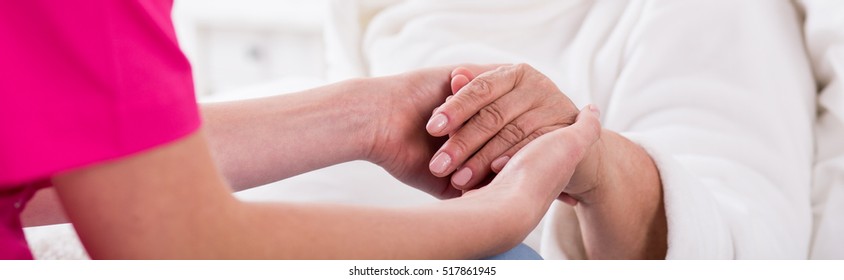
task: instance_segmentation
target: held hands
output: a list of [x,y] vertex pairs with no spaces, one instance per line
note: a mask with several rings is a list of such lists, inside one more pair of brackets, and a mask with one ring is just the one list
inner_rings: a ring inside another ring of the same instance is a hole
[[451,183],[457,188],[464,190],[472,189],[485,180],[490,173],[500,171],[504,164],[521,148],[538,137],[553,130],[571,125],[579,111],[566,95],[559,91],[553,82],[545,76],[526,64],[498,66],[475,77],[469,68],[459,67],[452,72],[452,90],[456,93],[435,111],[426,128],[432,136],[451,136],[435,155],[430,163],[430,169],[436,176],[446,176],[452,174]]
[[493,211],[511,240],[520,241],[539,221],[556,197],[569,204],[580,204],[577,210],[582,231],[590,234],[584,245],[590,258],[665,258],[667,224],[662,202],[661,185],[658,170],[646,151],[622,136],[600,127],[598,109],[591,105],[579,112],[564,94],[546,77],[526,64],[496,67],[434,68],[386,78],[391,81],[387,96],[376,94],[380,101],[372,102],[383,114],[376,116],[374,145],[369,159],[379,164],[402,181],[441,198],[463,196],[457,203],[469,209]]
[[[439,198],[459,197],[464,192],[488,183],[493,172],[501,172],[505,164],[523,147],[543,135],[556,130],[573,130],[559,137],[567,139],[581,132],[568,128],[578,116],[578,109],[549,79],[528,65],[487,66],[445,67],[424,69],[396,76],[375,78],[373,82],[375,95],[372,100],[379,112],[373,125],[375,138],[367,159],[381,166],[399,180]],[[561,151],[551,151],[556,146],[549,146],[544,153],[535,153],[537,162],[549,161],[552,156],[561,153],[559,157],[573,162],[553,167],[553,173],[558,175],[574,169],[593,147],[593,141],[581,141],[584,147],[569,145]],[[562,199],[570,204],[575,201],[563,194]],[[568,154],[583,147],[583,154]],[[566,192],[578,190],[571,185]],[[476,77],[474,73],[482,73]]]
[[[528,205],[543,202],[535,216],[541,218],[555,197],[564,195],[563,191],[568,192],[570,184],[577,167],[587,155],[594,144],[600,139],[601,129],[599,119],[600,111],[593,105],[588,105],[577,114],[575,123],[567,127],[554,130],[539,136],[519,150],[499,172],[499,176],[495,177],[484,189],[494,189],[507,188],[516,192],[528,195]],[[570,204],[576,202],[571,197],[565,196],[564,201]],[[468,190],[467,195],[480,190]]]
[[[528,143],[546,133],[572,125],[578,112],[568,97],[560,91],[550,79],[528,65],[518,64],[495,67],[458,67],[451,74],[451,89],[456,94],[435,110],[425,129],[434,136],[450,135],[449,139],[432,158],[429,168],[437,176],[451,176],[452,185],[465,191],[477,187],[490,177],[491,172],[499,172],[512,156]],[[594,155],[581,164],[566,193],[580,194],[591,188],[599,160]],[[565,194],[560,197],[563,201],[573,204],[575,200]]]

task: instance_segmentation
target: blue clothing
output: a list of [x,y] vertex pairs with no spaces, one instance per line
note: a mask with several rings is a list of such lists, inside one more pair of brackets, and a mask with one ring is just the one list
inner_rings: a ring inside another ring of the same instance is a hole
[[504,253],[484,259],[487,260],[542,260],[542,257],[534,250],[530,247],[523,243],[522,243],[517,246]]

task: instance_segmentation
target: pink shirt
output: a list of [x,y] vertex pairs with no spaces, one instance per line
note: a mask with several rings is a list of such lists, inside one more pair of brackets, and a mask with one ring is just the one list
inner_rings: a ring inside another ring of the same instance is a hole
[[79,1],[23,0],[0,2],[0,259],[28,259],[32,257],[22,233],[19,214],[33,193],[39,188],[50,186],[50,179],[57,173],[125,156],[169,142],[189,134],[198,128],[200,121],[193,91],[190,66],[178,46],[170,17],[172,0],[109,0]]

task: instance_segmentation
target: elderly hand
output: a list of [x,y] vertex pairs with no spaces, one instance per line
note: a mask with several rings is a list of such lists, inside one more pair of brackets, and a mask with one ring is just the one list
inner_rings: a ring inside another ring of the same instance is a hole
[[501,66],[474,77],[473,72],[483,71],[481,66],[471,70],[461,66],[452,72],[452,89],[456,94],[435,110],[426,127],[427,131],[434,136],[452,135],[430,161],[429,167],[432,173],[442,177],[452,174],[451,183],[456,187],[463,190],[471,189],[484,181],[492,171],[499,171],[514,154],[528,143],[546,133],[573,123],[578,111],[568,97],[559,90],[551,80],[527,64]]

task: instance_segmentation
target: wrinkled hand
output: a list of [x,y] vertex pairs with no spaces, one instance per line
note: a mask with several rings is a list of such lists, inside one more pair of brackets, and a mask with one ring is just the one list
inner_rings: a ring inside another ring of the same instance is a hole
[[[533,140],[551,131],[571,125],[579,112],[567,96],[561,92],[551,80],[527,64],[503,65],[493,69],[457,67],[451,74],[451,88],[455,94],[433,112],[433,115],[425,127],[432,136],[451,135],[431,160],[429,166],[430,171],[437,176],[444,177],[450,175],[453,186],[462,190],[469,190],[489,180],[491,172],[498,172],[516,152]],[[473,73],[481,73],[476,78]]]
[[537,216],[541,217],[547,210],[553,200],[565,192],[574,191],[567,188],[577,169],[600,137],[601,133],[598,108],[593,105],[589,105],[580,111],[572,125],[550,131],[538,137],[518,151],[494,179],[485,188],[469,190],[465,195],[494,189],[509,188],[511,191],[528,194],[526,204],[539,206]]

